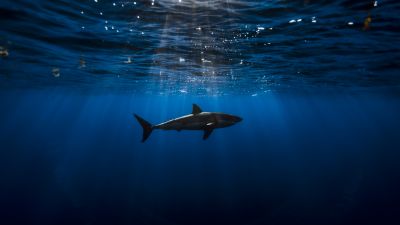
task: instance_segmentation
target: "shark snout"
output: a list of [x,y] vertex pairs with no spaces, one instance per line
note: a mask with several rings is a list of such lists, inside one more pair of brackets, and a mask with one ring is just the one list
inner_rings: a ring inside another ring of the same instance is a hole
[[230,115],[229,117],[229,121],[235,123],[241,122],[243,119],[241,117],[237,116]]
[[235,116],[235,122],[241,122],[243,119],[241,117]]
[[243,119],[241,117],[233,115],[225,114],[223,114],[220,116],[221,122],[223,122],[229,125],[232,125],[242,121]]

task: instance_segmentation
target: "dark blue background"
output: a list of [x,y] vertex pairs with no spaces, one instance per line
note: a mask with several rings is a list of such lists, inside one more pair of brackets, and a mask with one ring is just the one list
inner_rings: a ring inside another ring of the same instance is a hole
[[[61,90],[15,91],[1,94],[2,109],[0,113],[1,170],[1,219],[9,224],[295,224],[397,224],[400,220],[399,168],[400,142],[398,129],[400,108],[397,96],[372,94],[299,94],[295,96],[283,94],[272,94],[262,97],[231,96],[227,97],[198,97],[186,96],[164,97],[132,95],[73,93]],[[189,113],[193,102],[197,103],[206,111],[223,111],[242,116],[244,120],[233,127],[217,130],[204,142],[200,131],[155,131],[146,143],[140,143],[142,129],[130,113],[135,112],[154,123]]]

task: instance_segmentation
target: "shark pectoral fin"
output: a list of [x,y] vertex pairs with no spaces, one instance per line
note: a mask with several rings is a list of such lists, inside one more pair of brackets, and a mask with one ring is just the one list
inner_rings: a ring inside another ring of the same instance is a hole
[[197,105],[195,104],[193,104],[192,113],[192,114],[196,115],[194,114],[198,114],[202,112],[201,108]]
[[213,130],[212,128],[208,129],[205,129],[204,132],[203,136],[203,140],[206,140],[211,134]]

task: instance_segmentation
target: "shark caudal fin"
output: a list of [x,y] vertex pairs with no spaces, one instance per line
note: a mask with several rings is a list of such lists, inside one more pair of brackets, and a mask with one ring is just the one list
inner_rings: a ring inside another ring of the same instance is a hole
[[148,122],[142,118],[135,114],[134,115],[134,116],[138,121],[142,127],[143,129],[142,143],[143,142],[145,142],[152,132],[153,130],[153,126]]

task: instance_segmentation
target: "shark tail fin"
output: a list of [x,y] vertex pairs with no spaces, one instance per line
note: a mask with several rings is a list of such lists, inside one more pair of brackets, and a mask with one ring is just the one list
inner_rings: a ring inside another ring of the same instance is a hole
[[135,114],[134,115],[136,119],[137,119],[141,126],[142,126],[143,130],[142,142],[145,142],[152,132],[153,130],[153,126],[148,122],[139,116]]

